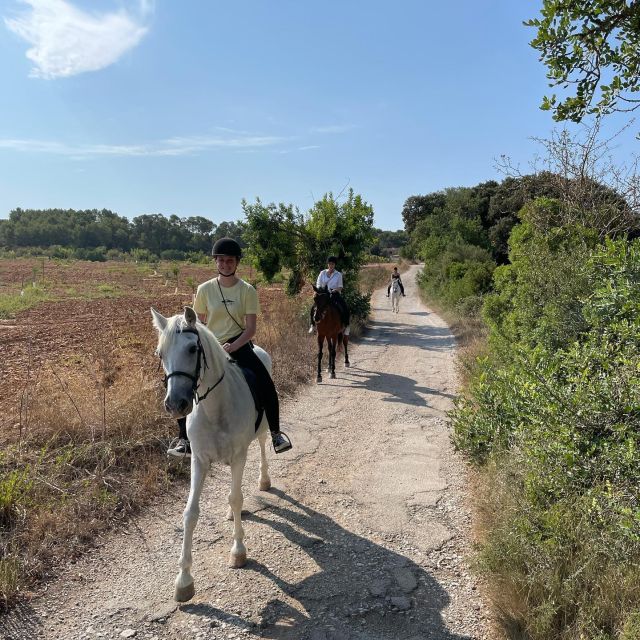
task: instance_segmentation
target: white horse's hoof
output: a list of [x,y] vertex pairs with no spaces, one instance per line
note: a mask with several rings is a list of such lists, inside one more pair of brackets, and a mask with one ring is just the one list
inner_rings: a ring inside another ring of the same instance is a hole
[[174,599],[178,602],[186,602],[190,600],[194,597],[195,593],[195,587],[193,581],[191,583],[183,587],[177,587],[176,585]]
[[259,490],[262,491],[267,491],[271,489],[271,483],[270,479],[268,480],[261,480],[259,483]]
[[246,552],[235,554],[232,552],[229,557],[229,564],[230,568],[241,568],[246,565],[247,559]]

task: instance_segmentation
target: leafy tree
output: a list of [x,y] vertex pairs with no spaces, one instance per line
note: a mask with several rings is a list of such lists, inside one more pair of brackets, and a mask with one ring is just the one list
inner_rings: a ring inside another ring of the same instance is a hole
[[425,195],[411,196],[406,200],[402,210],[402,216],[406,233],[411,234],[419,220],[427,216],[432,215],[435,210],[443,208],[445,204],[446,197],[444,192],[435,192]]
[[555,94],[543,98],[542,109],[553,111],[554,120],[580,122],[586,114],[606,114],[616,111],[631,111],[640,106],[640,98],[634,97],[640,88],[640,0],[544,0],[540,16],[524,23],[537,29],[537,35],[529,44],[540,52],[540,60],[546,65],[550,86],[575,87],[575,91],[559,100]]
[[344,201],[338,201],[331,193],[327,194],[313,206],[306,216],[302,216],[292,205],[278,204],[265,205],[258,199],[253,205],[243,201],[246,220],[246,236],[257,266],[268,279],[272,279],[283,267],[291,270],[287,288],[288,293],[298,293],[307,278],[314,281],[319,271],[326,266],[326,258],[332,254],[338,256],[340,269],[343,273],[345,284],[344,296],[355,315],[365,316],[368,311],[368,296],[359,293],[357,285],[357,275],[374,237],[373,230],[373,208],[351,189]]

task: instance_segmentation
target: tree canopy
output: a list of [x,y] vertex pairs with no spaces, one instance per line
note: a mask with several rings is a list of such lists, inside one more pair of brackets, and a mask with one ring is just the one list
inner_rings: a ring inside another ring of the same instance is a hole
[[284,267],[291,271],[288,289],[292,293],[298,291],[305,278],[313,279],[324,266],[329,255],[338,256],[340,270],[344,271],[345,283],[356,276],[374,240],[373,225],[373,208],[351,189],[344,200],[339,200],[330,193],[318,200],[305,216],[291,205],[279,204],[264,205],[259,199],[251,204],[243,201],[247,227],[246,238],[251,247],[257,266],[267,279],[271,279]]
[[107,209],[97,210],[49,209],[45,210],[19,209],[11,210],[8,220],[0,220],[0,245],[7,248],[30,247],[45,248],[55,246],[77,249],[92,249],[117,250],[125,252],[137,249],[145,250],[159,257],[164,252],[187,254],[191,252],[208,253],[215,239],[228,235],[234,237],[243,244],[244,222],[222,222],[218,225],[203,216],[180,217],[176,215],[144,214],[136,217],[131,221]]
[[573,88],[563,99],[553,94],[543,98],[542,109],[552,111],[555,120],[580,122],[585,115],[592,114],[604,115],[616,111],[631,111],[640,106],[639,90],[640,74],[640,0],[543,0],[541,16],[527,21],[526,25],[537,29],[537,35],[529,44],[540,52],[540,60],[546,65],[551,87]]

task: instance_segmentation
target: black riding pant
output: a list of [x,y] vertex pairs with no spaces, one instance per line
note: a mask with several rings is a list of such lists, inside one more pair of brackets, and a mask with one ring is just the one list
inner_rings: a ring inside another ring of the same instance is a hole
[[[264,409],[271,433],[276,433],[280,430],[279,415],[279,402],[274,383],[268,371],[262,362],[255,353],[251,345],[247,343],[231,355],[233,359],[237,361],[239,365],[252,371],[256,377],[258,398]],[[187,438],[186,425],[186,418],[178,418],[179,437],[186,440]],[[238,336],[229,340],[229,342],[235,341]]]
[[[239,365],[252,371],[256,377],[258,398],[264,408],[270,431],[275,434],[280,430],[279,407],[279,400],[274,383],[268,371],[260,359],[255,353],[250,343],[247,343],[239,349],[231,354],[232,358],[237,361]],[[230,342],[236,341],[237,337],[228,341]]]

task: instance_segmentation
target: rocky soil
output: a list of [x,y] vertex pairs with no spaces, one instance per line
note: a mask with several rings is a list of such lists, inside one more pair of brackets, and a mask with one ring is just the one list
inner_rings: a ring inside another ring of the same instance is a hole
[[454,368],[454,339],[444,322],[420,304],[414,282],[415,267],[404,276],[407,295],[398,314],[392,314],[385,290],[374,294],[371,329],[350,352],[352,367],[346,370],[339,355],[338,379],[308,386],[283,407],[283,427],[295,442],[293,451],[270,457],[273,488],[268,492],[257,491],[257,444],[251,454],[244,480],[246,544],[250,561],[240,570],[227,568],[232,524],[224,519],[230,476],[225,468],[214,468],[203,493],[200,519],[194,535],[195,598],[182,606],[173,601],[173,581],[177,570],[186,487],[180,485],[122,531],[97,541],[95,549],[63,572],[44,592],[0,621],[0,637],[6,640],[132,638],[143,640],[262,638],[308,640],[455,640],[492,638],[487,610],[476,578],[470,570],[470,519],[464,462],[452,450],[446,411],[451,408],[456,388]]

